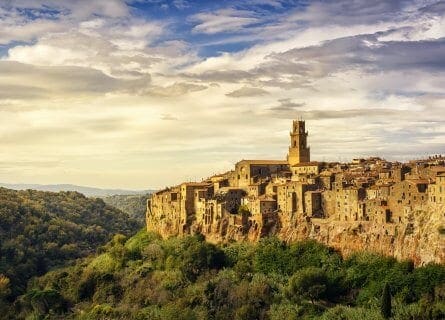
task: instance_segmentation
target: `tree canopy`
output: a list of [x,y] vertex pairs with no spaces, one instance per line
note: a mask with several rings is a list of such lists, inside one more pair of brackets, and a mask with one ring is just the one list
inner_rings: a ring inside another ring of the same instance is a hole
[[175,319],[375,319],[383,320],[383,316],[380,309],[385,283],[393,298],[392,315],[393,319],[441,319],[445,314],[445,266],[432,264],[414,269],[411,262],[401,261],[369,253],[358,253],[344,260],[336,251],[318,243],[306,241],[289,245],[275,238],[267,238],[256,244],[248,243],[234,243],[222,245],[209,244],[201,235],[162,239],[157,234],[141,231],[131,238],[118,234],[94,256],[82,259],[72,266],[54,270],[32,282],[27,292],[19,301],[20,317],[46,317],[50,319]]
[[36,191],[32,190],[18,191],[0,188],[0,291],[5,292],[1,287],[6,280],[10,281],[8,296],[14,297],[24,292],[28,281],[31,277],[42,275],[56,266],[62,266],[75,259],[95,253],[96,249],[110,240],[115,233],[121,233],[127,235],[133,234],[139,226],[137,222],[129,218],[127,214],[106,204],[100,199],[88,198],[78,192],[61,192],[57,193]]

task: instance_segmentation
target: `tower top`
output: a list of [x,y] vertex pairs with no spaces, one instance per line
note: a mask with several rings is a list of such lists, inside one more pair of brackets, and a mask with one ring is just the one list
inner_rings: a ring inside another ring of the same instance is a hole
[[308,134],[305,129],[305,120],[293,120],[292,129],[290,133],[291,143],[289,148],[288,161],[291,166],[296,164],[305,163],[310,161],[310,149],[307,145],[307,138]]
[[299,133],[301,134],[305,132],[305,121],[303,120],[293,120],[292,133]]

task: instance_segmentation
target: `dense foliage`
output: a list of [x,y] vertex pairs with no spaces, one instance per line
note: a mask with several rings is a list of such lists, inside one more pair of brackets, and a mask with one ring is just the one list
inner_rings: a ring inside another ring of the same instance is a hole
[[95,253],[97,247],[108,242],[115,233],[132,234],[138,230],[138,224],[124,213],[105,204],[102,200],[88,198],[78,192],[65,192],[55,193],[30,190],[18,191],[0,188],[0,299],[12,299],[25,291],[27,282],[31,277],[43,274],[54,267],[63,265],[77,258],[82,257]]
[[126,213],[132,218],[138,221],[141,225],[145,224],[145,215],[146,211],[147,201],[150,196],[151,195],[147,194],[143,195],[115,195],[102,198],[106,203],[121,210]]
[[209,244],[199,235],[163,240],[155,234],[142,231],[128,239],[122,235],[116,235],[96,256],[81,260],[75,265],[50,272],[30,283],[28,290],[15,305],[15,314],[22,318],[69,319],[242,319],[382,319],[382,295],[386,289],[386,302],[394,319],[442,319],[445,315],[445,266],[432,264],[417,268],[410,262],[398,262],[394,259],[367,253],[360,253],[344,259],[334,250],[312,241],[308,241],[287,245],[275,238],[265,238],[256,244],[236,243],[220,246]]

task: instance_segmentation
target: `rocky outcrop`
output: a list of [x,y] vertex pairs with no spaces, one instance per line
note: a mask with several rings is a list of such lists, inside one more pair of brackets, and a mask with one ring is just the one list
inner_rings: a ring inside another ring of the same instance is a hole
[[410,259],[417,265],[423,265],[430,262],[445,263],[445,206],[435,206],[412,212],[405,223],[381,223],[366,221],[355,221],[351,222],[305,217],[281,217],[276,214],[263,217],[254,221],[251,217],[243,220],[241,216],[240,221],[248,221],[244,224],[234,225],[230,220],[230,216],[220,218],[217,223],[207,226],[199,225],[192,221],[188,224],[180,225],[178,221],[172,221],[165,217],[156,219],[147,212],[147,229],[158,232],[164,237],[196,233],[201,233],[205,235],[207,240],[214,243],[219,243],[231,241],[258,241],[262,236],[275,235],[287,242],[293,242],[308,239],[313,239],[339,250],[343,255],[347,256],[358,251],[369,251],[395,257],[400,260]]

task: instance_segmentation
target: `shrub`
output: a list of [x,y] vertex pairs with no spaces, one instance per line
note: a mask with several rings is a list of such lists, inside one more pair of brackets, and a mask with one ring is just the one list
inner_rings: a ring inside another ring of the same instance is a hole
[[296,297],[310,299],[313,304],[315,300],[322,299],[325,295],[327,288],[328,279],[325,273],[322,269],[313,267],[307,267],[309,268],[302,269],[296,272],[289,280],[289,286],[288,288],[291,299]]

